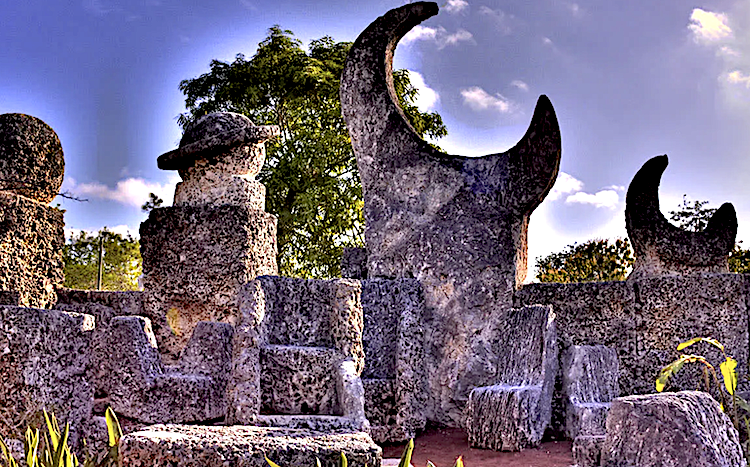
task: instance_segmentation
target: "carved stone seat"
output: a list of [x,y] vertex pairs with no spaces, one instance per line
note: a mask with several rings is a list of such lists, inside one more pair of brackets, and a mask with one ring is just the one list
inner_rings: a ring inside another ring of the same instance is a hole
[[557,339],[553,313],[550,306],[530,306],[511,310],[507,320],[497,334],[500,338],[500,348],[506,351],[499,353],[498,369],[499,381],[496,385],[475,388],[470,393],[467,408],[467,429],[470,446],[505,451],[516,451],[529,447],[537,447],[540,443],[545,430],[550,421],[552,409],[551,405],[557,364]]
[[358,281],[336,280],[331,281],[295,279],[264,275],[246,285],[240,295],[240,317],[236,333],[232,374],[228,390],[229,405],[228,420],[235,424],[305,428],[322,431],[347,430],[367,430],[369,426],[364,414],[364,396],[360,376],[364,360],[362,350],[362,311],[360,303],[360,285]]

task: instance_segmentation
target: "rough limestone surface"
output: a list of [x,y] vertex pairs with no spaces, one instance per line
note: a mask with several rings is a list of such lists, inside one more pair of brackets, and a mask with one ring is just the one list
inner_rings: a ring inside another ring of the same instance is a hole
[[682,466],[705,467],[738,467],[746,465],[737,433],[727,415],[722,412],[717,402],[708,394],[696,391],[677,392],[624,397],[613,400],[607,423],[607,434],[602,448],[601,467],[675,467]]
[[540,97],[528,131],[515,147],[504,153],[475,158],[447,155],[433,148],[416,134],[393,99],[392,56],[399,39],[416,25],[439,12],[436,3],[416,2],[390,11],[373,22],[357,39],[350,50],[342,75],[340,91],[343,115],[350,133],[363,185],[368,278],[414,277],[421,281],[431,318],[425,337],[428,343],[427,366],[436,369],[428,375],[432,419],[456,426],[461,424],[463,407],[473,386],[490,384],[497,371],[487,363],[495,336],[490,332],[509,310],[514,287],[523,282],[526,274],[528,218],[550,190],[558,172],[561,148],[559,129],[552,105],[546,96]]
[[115,316],[144,315],[142,291],[97,291],[81,290],[65,288],[57,288],[57,308],[61,305],[86,305],[92,303],[105,306],[114,310]]
[[726,202],[715,212],[702,232],[691,232],[683,230],[669,223],[660,210],[659,205],[658,189],[662,175],[668,164],[667,155],[661,155],[653,158],[646,162],[633,178],[627,193],[625,214],[627,231],[635,252],[636,261],[629,278],[641,278],[672,274],[719,273],[728,273],[728,256],[734,247],[737,230],[736,212],[732,204]]
[[362,306],[364,317],[363,341],[365,356],[365,366],[362,376],[365,389],[365,403],[367,418],[371,424],[371,434],[377,442],[399,442],[415,437],[418,431],[424,428],[426,421],[425,409],[427,394],[424,349],[424,301],[422,287],[417,279],[372,279],[362,281]]
[[575,438],[573,442],[572,449],[573,458],[576,466],[579,467],[600,467],[601,457],[601,450],[604,443],[605,435],[585,436],[582,435]]
[[58,193],[64,177],[64,159],[62,147],[57,135],[51,127],[38,118],[23,114],[1,114],[0,119],[0,190],[14,193],[44,204],[50,203]]
[[43,421],[40,412],[43,408],[53,411],[61,425],[69,422],[71,426],[71,446],[78,446],[86,424],[91,417],[94,399],[94,390],[87,377],[91,363],[90,356],[90,342],[95,323],[92,316],[55,310],[0,306],[0,401],[0,434],[21,439],[28,424],[32,423],[36,426]]
[[270,214],[243,206],[226,205],[219,207],[174,207],[154,209],[140,228],[145,290],[143,296],[144,314],[152,319],[160,350],[170,363],[175,361],[198,321],[218,321],[232,324],[236,323],[237,298],[241,286],[260,275],[277,273],[276,254],[276,218]]
[[557,337],[552,309],[548,306],[531,306],[512,310],[504,324],[503,340],[497,344],[503,351],[498,350],[499,359],[497,385],[478,387],[471,391],[466,411],[466,426],[470,446],[505,451],[517,451],[525,448],[538,446],[551,419],[552,411],[552,398],[558,363]]
[[[747,384],[745,379],[748,357],[748,323],[747,302],[748,280],[743,274],[698,274],[682,276],[667,276],[619,282],[608,282],[563,284],[545,283],[524,285],[514,296],[515,306],[539,303],[553,305],[562,349],[574,345],[603,345],[615,349],[620,365],[619,373],[620,395],[644,394],[654,392],[654,382],[661,368],[680,355],[675,349],[679,343],[697,336],[712,336],[724,344],[728,353],[738,360],[740,390]],[[693,389],[701,373],[687,364],[673,380],[673,389]],[[695,350],[719,364],[719,355],[709,346],[697,346]]]
[[562,391],[566,398],[566,419],[565,432],[568,438],[573,440],[582,435],[604,435],[606,428],[606,420],[611,400],[619,396],[619,364],[615,350],[604,346],[577,346],[573,345],[562,352],[561,364],[562,384]]
[[367,268],[367,252],[365,248],[344,248],[342,253],[341,264],[341,278],[363,279],[368,279]]
[[[363,325],[360,282],[353,280],[305,280],[263,275],[243,286],[239,301],[239,319],[235,332],[232,370],[227,391],[228,409],[227,418],[229,423],[254,424],[289,423],[295,426],[331,426],[328,421],[319,422],[320,415],[338,415],[349,428],[366,427],[364,416],[364,391],[360,378],[364,361],[362,342]],[[310,416],[306,422],[302,416]]]
[[267,467],[264,455],[280,466],[311,466],[316,464],[316,456],[324,467],[339,467],[340,455],[344,451],[350,465],[377,467],[381,465],[382,451],[366,433],[325,433],[302,429],[237,426],[218,427],[174,425],[155,425],[142,431],[125,435],[119,445],[122,465],[133,467],[170,467],[176,465],[183,467],[211,467],[222,466],[245,467]]
[[184,367],[168,367],[163,365],[148,318],[122,316],[113,318],[110,323],[111,352],[110,357],[114,363],[107,384],[111,405],[116,412],[144,423],[176,423],[203,422],[222,417],[226,411],[225,399],[226,377],[230,364],[232,333],[231,326],[223,323],[207,322],[199,323],[193,337],[186,348]]
[[64,280],[63,271],[62,250],[64,243],[64,227],[63,212],[36,201],[10,192],[0,191],[0,290],[19,292],[20,305],[41,308],[50,308],[56,301],[55,289],[61,286]]

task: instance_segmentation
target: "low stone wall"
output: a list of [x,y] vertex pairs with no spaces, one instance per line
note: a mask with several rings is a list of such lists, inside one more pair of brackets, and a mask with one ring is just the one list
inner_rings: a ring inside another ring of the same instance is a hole
[[[655,380],[661,368],[679,355],[676,348],[679,343],[697,336],[713,337],[724,344],[728,353],[738,360],[738,370],[741,389],[746,383],[748,352],[748,277],[737,274],[703,274],[686,276],[666,276],[619,282],[574,283],[570,284],[542,283],[524,285],[514,296],[515,305],[551,304],[556,314],[558,330],[562,346],[579,345],[604,345],[616,349],[620,363],[620,395],[652,393],[655,389]],[[673,389],[694,389],[698,380],[687,366],[674,381]],[[706,356],[718,365],[724,358],[710,346],[702,346],[688,351]]]

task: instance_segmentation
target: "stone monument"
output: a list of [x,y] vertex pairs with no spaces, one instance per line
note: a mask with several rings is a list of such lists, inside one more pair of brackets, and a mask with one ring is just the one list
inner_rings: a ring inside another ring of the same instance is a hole
[[140,228],[144,278],[144,311],[151,319],[164,356],[173,361],[185,345],[198,321],[216,321],[235,324],[238,294],[241,286],[258,276],[277,274],[276,217],[264,211],[265,187],[255,179],[265,160],[264,141],[279,134],[276,126],[256,126],[244,115],[227,112],[205,115],[188,127],[177,149],[158,157],[158,166],[165,170],[178,170],[183,181],[176,186],[174,206],[154,209]]
[[560,132],[552,105],[545,95],[539,98],[529,129],[520,142],[507,152],[475,158],[449,155],[436,150],[420,138],[410,125],[396,102],[392,76],[392,56],[397,43],[410,29],[439,11],[436,3],[417,2],[390,11],[373,22],[358,38],[351,48],[341,79],[341,104],[356,156],[363,187],[366,226],[367,272],[369,278],[417,278],[424,288],[425,303],[431,317],[426,324],[427,365],[434,368],[429,377],[431,410],[436,421],[452,424],[460,423],[463,408],[472,387],[492,384],[497,375],[497,364],[492,348],[497,328],[504,320],[511,306],[513,291],[526,277],[527,229],[530,214],[539,205],[551,188],[558,172],[561,150]]

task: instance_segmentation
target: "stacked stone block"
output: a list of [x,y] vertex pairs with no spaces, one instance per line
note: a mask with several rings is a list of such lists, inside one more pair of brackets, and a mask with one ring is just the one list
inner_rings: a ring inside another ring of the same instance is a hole
[[160,156],[157,163],[161,169],[178,170],[183,181],[177,185],[173,207],[153,209],[140,230],[144,277],[144,311],[152,320],[161,351],[169,361],[175,361],[198,321],[217,321],[236,324],[237,297],[241,286],[260,275],[276,274],[276,217],[264,212],[265,188],[255,178],[265,159],[264,141],[279,133],[276,127],[255,126],[244,116],[232,113],[215,113],[201,118],[187,129],[178,149]]

